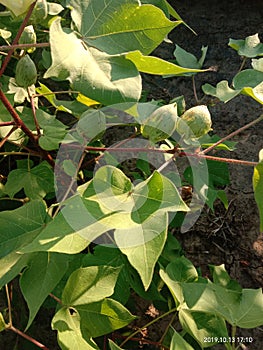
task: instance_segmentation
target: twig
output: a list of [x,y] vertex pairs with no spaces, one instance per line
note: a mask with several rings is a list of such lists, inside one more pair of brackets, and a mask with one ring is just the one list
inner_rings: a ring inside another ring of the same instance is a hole
[[6,45],[0,46],[0,50],[7,51],[18,49],[24,49],[33,47],[40,48],[45,47],[49,47],[50,45],[50,43],[46,42],[47,43],[42,43],[22,44],[18,44]]
[[0,90],[0,99],[3,103],[6,108],[13,118],[15,122],[17,127],[21,129],[30,139],[36,146],[39,152],[44,159],[53,167],[54,167],[55,163],[53,159],[49,153],[41,148],[38,144],[37,139],[30,129],[27,127],[18,114],[5,95],[1,89]]
[[240,128],[237,130],[236,130],[225,137],[221,139],[214,144],[199,153],[200,154],[205,154],[212,150],[221,143],[229,139],[248,128],[261,121],[262,119],[263,121],[263,113],[262,115],[253,121]]
[[35,339],[29,336],[18,329],[11,325],[6,329],[8,329],[19,335],[24,338],[36,345],[38,347],[44,350],[50,350],[47,347]]
[[14,51],[14,47],[13,47],[12,46],[18,44],[18,42],[22,34],[24,29],[26,26],[34,8],[36,1],[31,4],[27,13],[21,25],[13,42],[12,45],[11,45],[12,48],[9,50],[7,55],[4,60],[0,70],[0,77],[2,76],[12,56]]
[[0,144],[0,148],[3,147],[3,146],[8,139],[11,135],[17,128],[17,126],[13,126],[13,127],[1,141]]

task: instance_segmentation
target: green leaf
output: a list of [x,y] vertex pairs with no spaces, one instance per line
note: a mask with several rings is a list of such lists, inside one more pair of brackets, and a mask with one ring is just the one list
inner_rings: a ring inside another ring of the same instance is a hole
[[256,35],[249,36],[244,40],[238,40],[230,39],[228,45],[232,48],[237,51],[240,56],[243,56],[251,58],[259,56],[263,56],[263,45],[260,41],[258,34],[254,34]]
[[237,326],[243,328],[253,328],[263,324],[263,297],[261,289],[244,289],[240,292],[232,290],[210,283],[206,284],[200,283],[185,283],[183,286],[183,293],[188,307],[192,310],[214,314],[224,318],[229,323],[234,326]]
[[32,241],[37,235],[40,231],[44,225],[47,218],[45,203],[40,200],[34,200],[15,210],[7,211],[0,212],[0,225],[1,229],[0,236],[0,257],[3,257],[25,245]]
[[[73,90],[78,91],[84,95],[92,99],[107,105],[120,102],[135,101],[140,98],[141,90],[141,78],[134,64],[123,55],[116,55],[112,56],[100,51],[93,47],[89,47],[73,33],[67,34],[62,30],[59,18],[52,22],[50,29],[50,39],[52,60],[52,64],[45,74],[44,78],[55,77],[64,80],[69,80]],[[89,21],[84,23],[90,23]]]
[[182,336],[172,328],[173,333],[172,338],[172,340],[170,346],[170,350],[194,350],[192,346],[186,342]]
[[165,15],[162,10],[152,5],[140,5],[139,0],[123,0],[120,4],[120,0],[98,0],[95,2],[76,0],[69,0],[68,2],[72,10],[72,18],[79,32],[87,44],[109,54],[118,54],[138,50],[145,54],[151,53],[163,40],[170,31],[182,22],[181,21],[175,22],[169,20]]
[[80,317],[78,313],[72,310],[65,308],[61,308],[55,315],[52,321],[52,329],[57,330],[58,334],[58,342],[62,350],[67,350],[71,349],[80,350],[100,350],[91,338],[84,337],[81,331],[80,324]]
[[35,317],[39,309],[48,295],[53,290],[65,273],[68,267],[68,256],[60,254],[52,253],[45,253],[41,252],[41,253],[34,254],[33,258],[29,262],[28,267],[23,273],[20,279],[20,284],[21,290],[26,301],[28,305],[29,311],[29,316],[28,323],[26,329],[28,329]]
[[245,70],[244,70],[235,75],[235,77],[233,79],[233,85],[236,90],[241,90],[246,87],[249,87],[254,88],[258,85],[263,82],[263,72],[253,69],[247,69]]
[[[145,290],[148,289],[152,280],[155,265],[164,247],[167,236],[167,228],[168,224],[167,219],[167,213],[163,213],[155,216],[143,222],[141,227],[136,227],[125,230],[121,229],[116,229],[114,236],[119,249],[126,255],[130,263],[138,272],[141,278]],[[139,240],[143,242],[138,245]]]
[[208,83],[203,85],[202,88],[203,92],[206,94],[211,95],[216,97],[220,100],[226,103],[227,102],[229,101],[239,94],[241,90],[235,90],[233,89],[228,86],[228,81],[224,80],[217,84],[216,88],[209,84]]
[[[86,254],[82,262],[82,267],[93,266],[97,266],[106,265],[114,267],[118,267],[123,266],[120,272],[114,289],[114,294],[110,297],[116,300],[122,303],[122,304],[126,304],[130,295],[129,285],[130,283],[130,276],[131,274],[129,270],[131,269],[126,257],[122,254],[120,250],[115,247],[106,247],[101,245],[97,245],[94,249],[94,254]],[[127,288],[123,288],[124,284]],[[129,273],[126,272],[129,271]]]
[[[200,138],[199,137],[199,141],[202,147],[203,148],[207,148],[211,146],[215,143],[219,141],[221,139],[218,135],[214,135],[210,136],[211,135],[207,134]],[[227,141],[224,141],[215,147],[215,149],[225,150],[227,151],[231,151],[235,150],[235,146],[237,143],[238,142],[231,141],[225,140]]]
[[100,301],[107,297],[111,296],[113,294],[115,285],[120,271],[119,267],[115,268],[110,266],[89,266],[91,267],[81,268],[73,272],[68,280],[62,295],[62,301],[63,305],[72,306],[77,307],[78,306],[96,302]]
[[113,331],[124,327],[133,321],[136,317],[131,314],[124,306],[115,300],[106,298],[106,299],[93,303],[77,306],[76,308],[79,313],[81,317],[81,329],[88,335],[93,337],[97,337],[102,335],[107,334]]
[[192,54],[183,49],[178,45],[176,45],[176,48],[173,54],[175,56],[177,64],[182,67],[185,67],[193,69],[198,69],[199,71],[203,65],[206,55],[208,47],[206,47],[202,46],[201,51],[202,52],[201,57],[199,60]]
[[204,72],[208,70],[206,69],[195,68],[190,67],[180,66],[157,57],[151,56],[147,56],[143,55],[140,51],[135,51],[125,54],[126,58],[131,60],[135,65],[140,72],[151,74],[160,75],[167,75],[171,76],[178,75],[182,75],[186,73],[193,73]]
[[263,232],[263,162],[261,161],[254,167],[253,180],[253,187],[255,199],[257,204],[260,216],[260,231]]
[[25,195],[31,199],[36,199],[45,197],[47,193],[54,192],[54,185],[53,183],[54,179],[54,175],[49,164],[45,160],[37,166],[33,168],[28,168],[17,169],[10,171],[7,180],[5,187],[5,191],[11,198],[22,189],[24,189]]
[[36,112],[36,116],[39,124],[43,132],[39,140],[39,144],[43,149],[47,150],[51,150],[58,149],[61,142],[64,138],[66,134],[66,126],[58,120],[57,120],[55,116],[50,115],[39,108]]
[[220,316],[204,312],[194,311],[183,308],[179,310],[179,319],[184,331],[188,332],[200,345],[203,349],[217,344],[219,342],[215,340],[208,343],[204,340],[211,336],[211,339],[215,339],[217,337],[228,337],[228,333],[224,319]]
[[20,254],[16,252],[12,252],[0,259],[0,289],[11,281],[21,272],[23,268],[27,266],[28,260],[30,259],[31,255],[32,254]]
[[117,345],[110,339],[109,340],[109,345],[111,350],[125,350],[121,348]]
[[260,84],[253,88],[249,87],[246,87],[242,89],[242,94],[248,95],[261,104],[263,104],[263,80]]

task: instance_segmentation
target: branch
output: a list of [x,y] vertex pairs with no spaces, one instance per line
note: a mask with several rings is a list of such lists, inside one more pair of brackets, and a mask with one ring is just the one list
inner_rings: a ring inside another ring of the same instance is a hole
[[[26,26],[34,8],[36,1],[35,2],[31,4],[27,13],[21,25],[13,42],[12,45],[14,45],[18,44],[18,42],[24,29]],[[8,53],[4,60],[0,70],[0,77],[2,76],[13,54],[14,50],[13,46],[12,48]]]

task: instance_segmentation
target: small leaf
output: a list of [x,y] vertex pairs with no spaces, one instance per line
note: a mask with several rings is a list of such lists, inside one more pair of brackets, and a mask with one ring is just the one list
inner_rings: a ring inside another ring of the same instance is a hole
[[209,84],[208,83],[203,85],[202,88],[203,92],[206,94],[211,95],[216,97],[220,100],[226,103],[227,102],[229,101],[239,94],[241,90],[235,90],[233,89],[228,86],[228,81],[224,80],[217,84],[216,88]]
[[249,36],[244,40],[238,40],[230,39],[228,45],[238,52],[239,55],[251,58],[263,55],[263,44],[260,42],[258,34],[254,34],[256,35]]
[[45,161],[37,166],[31,169],[21,168],[23,169],[16,169],[11,171],[8,176],[7,182],[5,186],[5,191],[11,198],[22,189],[24,189],[26,196],[32,199],[36,199],[45,197],[47,193],[54,192],[54,185],[53,183],[54,179],[54,175],[48,163]]
[[109,340],[109,345],[111,350],[125,350],[121,348],[117,345],[110,339]]
[[182,67],[185,67],[193,69],[198,69],[200,70],[202,66],[205,59],[208,47],[203,47],[203,45],[201,49],[202,53],[201,57],[199,60],[192,54],[183,49],[178,45],[176,45],[176,49],[175,49],[174,53],[173,53],[176,59],[177,64]]
[[152,56],[147,56],[143,55],[140,51],[134,51],[126,54],[126,58],[130,59],[136,66],[139,71],[145,73],[159,75],[167,75],[171,76],[178,75],[182,75],[186,73],[193,73],[204,72],[208,70],[203,68],[203,70],[198,67],[188,67],[177,65],[171,62]]
[[0,332],[1,332],[6,329],[8,325],[5,323],[4,318],[1,312],[0,315]]
[[36,116],[40,126],[43,130],[43,136],[42,134],[39,140],[39,144],[43,149],[48,150],[54,150],[59,148],[59,145],[64,138],[66,134],[66,126],[58,120],[54,116],[50,115],[39,108],[36,112]]

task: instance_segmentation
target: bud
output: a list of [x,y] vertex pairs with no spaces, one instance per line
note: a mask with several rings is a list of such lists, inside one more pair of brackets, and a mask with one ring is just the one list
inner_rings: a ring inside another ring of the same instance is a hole
[[[28,25],[30,26],[25,27],[23,32],[19,40],[19,44],[35,44],[36,42],[36,35],[34,29],[35,28],[31,25]],[[35,51],[35,47],[31,47],[26,49],[27,52],[31,53]]]
[[177,124],[176,131],[186,139],[198,138],[208,133],[211,129],[212,122],[210,113],[206,105],[199,105],[201,106],[196,106],[186,111],[179,119]]
[[21,58],[17,64],[16,69],[15,78],[17,85],[26,88],[36,83],[37,77],[37,72],[35,64],[29,56],[30,55],[26,55]]
[[144,137],[148,138],[155,143],[165,139],[172,135],[176,127],[178,118],[176,102],[172,104],[166,105],[158,108],[146,119],[141,127],[141,132]]

